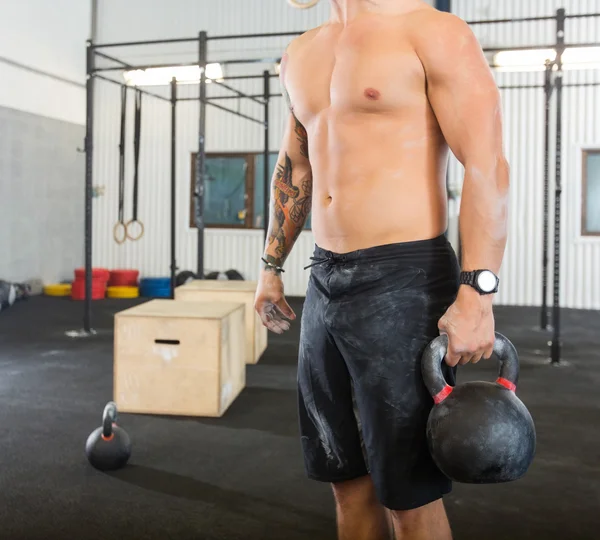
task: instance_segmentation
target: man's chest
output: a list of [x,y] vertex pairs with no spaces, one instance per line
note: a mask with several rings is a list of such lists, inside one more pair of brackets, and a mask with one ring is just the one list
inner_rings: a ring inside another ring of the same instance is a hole
[[302,123],[308,122],[325,110],[332,109],[342,112],[372,113],[392,111],[396,112],[422,98],[425,93],[425,75],[420,60],[408,40],[392,33],[390,29],[372,28],[348,29],[338,32],[324,32],[302,46],[289,61],[286,67],[285,82],[296,115]]

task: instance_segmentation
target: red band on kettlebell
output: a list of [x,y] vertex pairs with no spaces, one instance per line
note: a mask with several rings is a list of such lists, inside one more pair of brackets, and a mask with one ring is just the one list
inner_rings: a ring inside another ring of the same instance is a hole
[[442,391],[441,391],[435,396],[433,398],[436,405],[440,404],[442,402],[452,393],[453,389],[450,385],[446,385]]
[[495,381],[499,384],[511,391],[514,392],[516,391],[516,385],[510,381],[504,378],[500,377]]
[[106,436],[102,435],[102,439],[106,441],[111,441],[114,437],[114,433],[110,433],[112,434],[108,437],[104,437]]

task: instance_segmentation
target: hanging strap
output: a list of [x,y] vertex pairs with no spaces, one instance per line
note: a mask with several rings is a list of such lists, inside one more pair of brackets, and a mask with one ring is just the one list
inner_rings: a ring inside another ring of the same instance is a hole
[[126,127],[127,95],[127,86],[121,86],[121,107],[120,130],[119,155],[119,176],[118,209],[118,220],[114,227],[113,232],[114,240],[119,244],[123,244],[127,237],[127,233],[126,226],[124,222],[124,208],[125,186],[125,149]]
[[[144,235],[144,226],[138,219],[139,176],[139,163],[141,140],[141,126],[142,104],[142,92],[136,89],[135,96],[134,136],[134,174],[133,197],[132,219],[127,226],[128,230],[127,235],[131,240],[138,240]],[[139,229],[138,234],[134,235],[129,233],[130,225],[138,224]]]

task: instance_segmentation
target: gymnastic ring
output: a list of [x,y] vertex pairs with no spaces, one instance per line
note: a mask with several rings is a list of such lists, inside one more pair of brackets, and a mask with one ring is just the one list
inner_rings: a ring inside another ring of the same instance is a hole
[[[136,219],[131,219],[126,225],[126,230],[127,238],[128,238],[133,241],[136,241],[142,238],[144,234],[145,230],[143,223]],[[132,236],[129,232],[130,227],[134,224],[138,224],[141,228],[140,233],[136,236]]]
[[[114,225],[113,231],[113,235],[114,239],[117,244],[123,244],[126,240],[128,236],[126,223],[119,222]],[[122,231],[121,235],[117,234]]]
[[303,2],[299,0],[288,0],[288,3],[292,6],[299,9],[308,9],[313,7],[320,1],[318,0],[307,0]]

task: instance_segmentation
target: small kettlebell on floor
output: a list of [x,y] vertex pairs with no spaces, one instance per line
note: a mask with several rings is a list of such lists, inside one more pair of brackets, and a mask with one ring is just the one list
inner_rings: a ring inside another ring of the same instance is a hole
[[88,460],[93,467],[102,471],[107,471],[120,469],[126,465],[131,455],[131,442],[127,432],[116,424],[118,412],[115,402],[109,402],[104,409],[103,418],[103,425],[95,430],[88,438],[86,444],[85,449]]
[[442,366],[448,345],[448,336],[442,335],[431,342],[423,355],[422,370],[424,381],[435,402],[427,423],[427,437],[430,451],[436,464],[445,475],[456,482],[476,484],[500,483],[517,480],[525,474],[532,462],[535,453],[536,437],[534,422],[527,408],[515,393],[519,372],[518,354],[513,344],[503,335],[496,333],[494,352],[500,363],[499,378],[494,382],[467,382],[451,388],[443,377]]

